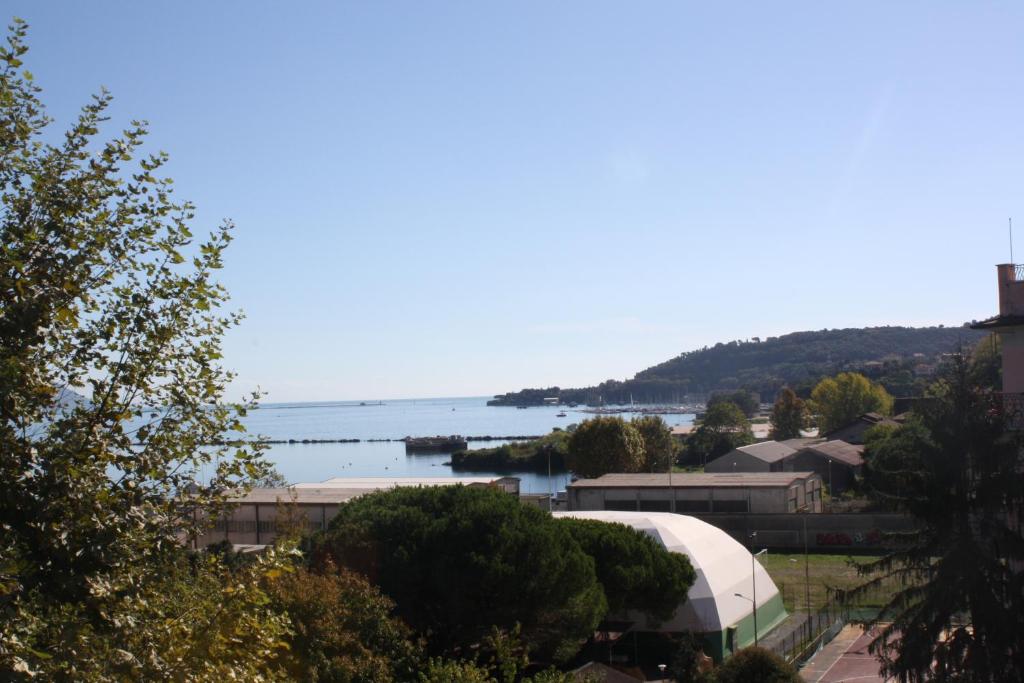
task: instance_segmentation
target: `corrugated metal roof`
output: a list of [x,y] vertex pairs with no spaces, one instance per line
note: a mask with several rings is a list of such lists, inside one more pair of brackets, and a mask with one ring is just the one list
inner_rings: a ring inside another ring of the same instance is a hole
[[246,504],[262,504],[289,503],[293,502],[303,504],[336,504],[345,502],[355,497],[367,493],[367,489],[317,488],[259,488],[253,489],[244,495],[232,498],[232,502]]
[[853,445],[841,440],[832,440],[816,444],[810,445],[804,450],[847,464],[854,467],[863,465],[864,461],[863,456],[864,445]]
[[404,486],[431,486],[461,484],[488,484],[498,482],[506,477],[336,477],[317,483],[298,483],[293,486],[297,488],[342,488],[372,490],[387,489]]
[[433,477],[411,478],[364,477],[342,478],[338,477],[319,483],[298,483],[286,488],[256,488],[232,500],[237,503],[264,504],[295,502],[305,504],[338,504],[367,493],[401,487],[464,485],[470,486],[497,485],[511,478],[505,477]]
[[784,459],[795,454],[797,451],[782,443],[774,441],[766,441],[737,448],[736,450],[743,452],[767,463],[774,463]]
[[[735,488],[772,488],[787,487],[798,481],[817,476],[814,472],[769,472],[765,473],[672,473],[671,478],[672,488],[705,488],[712,487]],[[669,488],[669,473],[636,473],[634,474],[607,474],[594,479],[583,479],[569,484],[569,488]]]

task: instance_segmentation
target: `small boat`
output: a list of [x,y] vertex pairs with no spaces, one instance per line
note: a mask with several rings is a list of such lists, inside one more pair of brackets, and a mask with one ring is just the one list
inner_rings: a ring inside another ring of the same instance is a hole
[[567,414],[564,410],[557,413],[556,417],[567,417]]
[[522,405],[517,405],[516,408],[522,410],[527,409],[528,406]]

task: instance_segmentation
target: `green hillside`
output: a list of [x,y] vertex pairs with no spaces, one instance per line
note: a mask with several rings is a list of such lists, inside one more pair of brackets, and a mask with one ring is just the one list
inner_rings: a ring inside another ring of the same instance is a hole
[[639,403],[683,402],[687,396],[702,397],[714,391],[745,388],[759,393],[764,401],[770,401],[781,386],[788,385],[805,394],[821,377],[848,370],[859,371],[881,382],[896,396],[914,395],[927,380],[927,374],[940,360],[942,354],[972,346],[986,334],[963,327],[894,327],[855,328],[799,332],[776,337],[729,342],[688,352],[637,373],[633,379],[624,381],[609,380],[593,387],[566,389],[556,387],[529,389],[496,396],[490,405],[539,405],[545,397],[557,396],[565,403],[608,404],[627,403],[632,399]]

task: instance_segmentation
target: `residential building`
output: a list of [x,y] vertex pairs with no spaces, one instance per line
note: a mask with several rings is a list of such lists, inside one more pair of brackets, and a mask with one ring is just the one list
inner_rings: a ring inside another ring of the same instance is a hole
[[997,275],[999,306],[999,314],[993,317],[971,325],[972,329],[989,330],[998,334],[1001,344],[1002,368],[1002,389],[1005,401],[1011,403],[1010,409],[1019,415],[1024,404],[1021,399],[1024,394],[1024,264],[999,264],[997,268]]

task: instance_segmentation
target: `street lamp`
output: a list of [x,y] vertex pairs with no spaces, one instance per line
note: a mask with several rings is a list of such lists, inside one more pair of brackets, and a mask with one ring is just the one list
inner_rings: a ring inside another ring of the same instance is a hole
[[749,533],[751,556],[752,588],[752,598],[751,600],[753,609],[754,631],[754,645],[757,646],[759,637],[758,634],[757,614],[756,591],[756,557],[767,553],[767,549],[763,549],[756,553],[752,553],[754,540],[757,536],[757,531]]
[[808,547],[807,514],[811,511],[807,503],[796,509],[796,512],[801,514],[803,529],[804,555],[805,559],[805,604],[808,616],[808,622],[811,618],[811,608],[809,586],[809,560]]
[[754,633],[755,647],[758,641],[757,631],[756,608],[756,602],[749,597],[737,592],[734,596],[751,602],[753,610],[754,616]]

